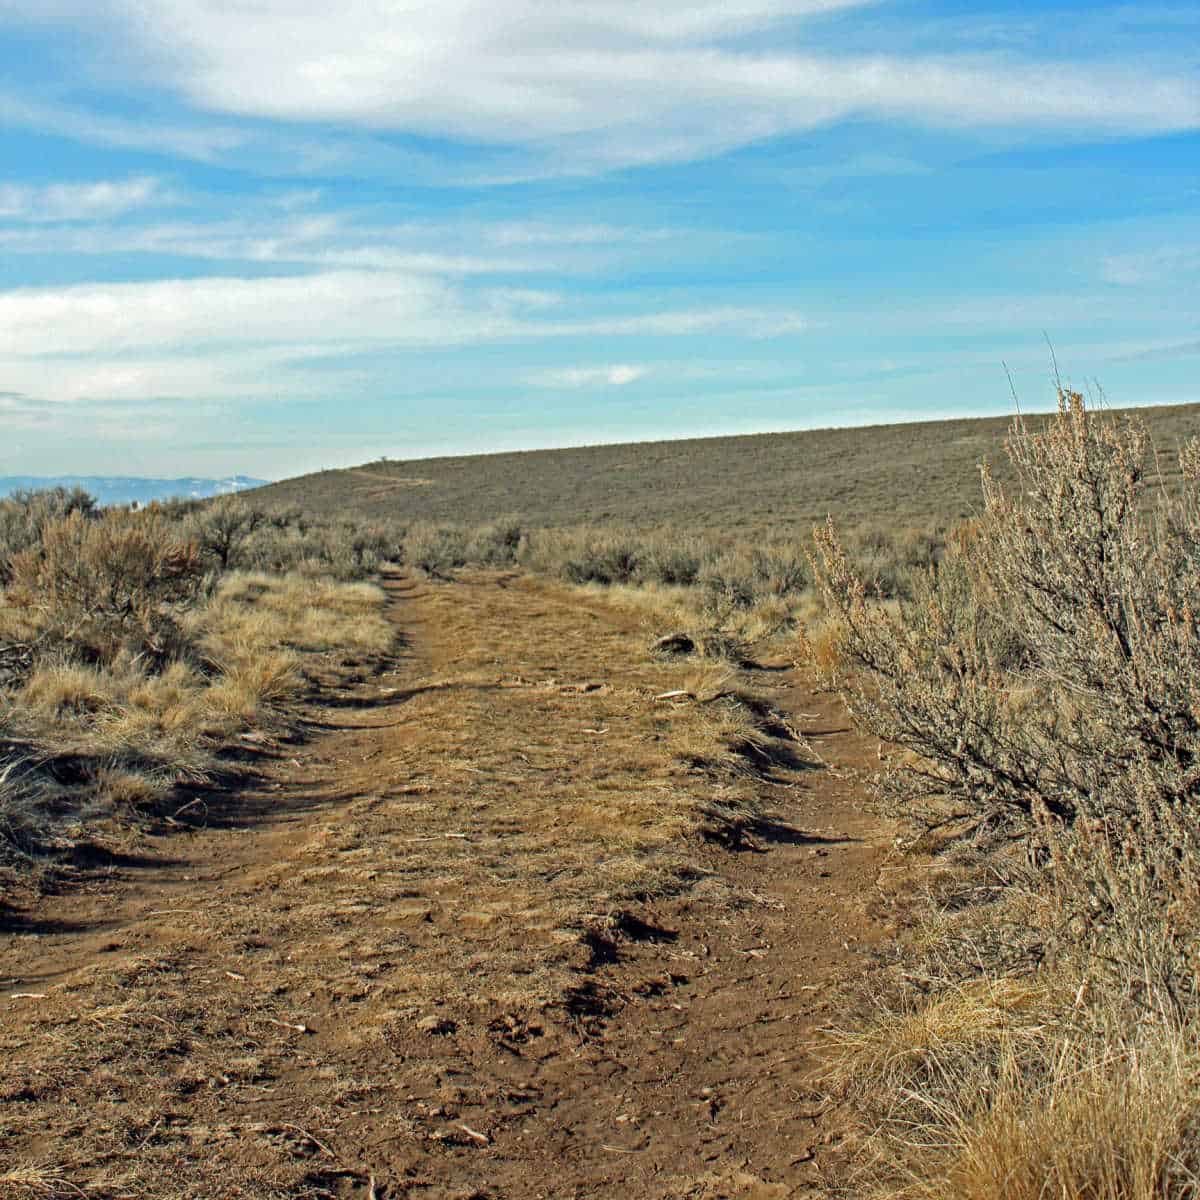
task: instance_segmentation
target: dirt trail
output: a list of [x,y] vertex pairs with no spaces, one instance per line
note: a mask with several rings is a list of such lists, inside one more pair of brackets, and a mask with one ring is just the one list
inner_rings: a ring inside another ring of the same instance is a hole
[[[875,744],[852,731],[838,704],[789,672],[761,672],[763,686],[824,757],[826,768],[777,771],[761,785],[768,818],[732,841],[688,847],[694,887],[614,909],[583,938],[588,896],[614,894],[629,863],[597,834],[595,863],[554,839],[595,805],[572,795],[583,784],[628,806],[640,759],[659,738],[631,720],[659,666],[620,684],[614,665],[647,643],[636,617],[527,578],[483,577],[445,588],[391,579],[388,604],[406,643],[388,673],[363,672],[313,701],[305,743],[267,747],[252,783],[197,828],[158,839],[159,852],[112,862],[82,890],[47,899],[0,934],[0,1195],[459,1197],[777,1198],[820,1194],[828,1132],[805,1085],[812,1032],[835,1016],[837,983],[856,973],[887,931],[871,914],[874,883],[892,833],[861,809],[859,772],[874,761]],[[665,777],[635,799],[676,793]],[[628,758],[627,776],[603,774]]]

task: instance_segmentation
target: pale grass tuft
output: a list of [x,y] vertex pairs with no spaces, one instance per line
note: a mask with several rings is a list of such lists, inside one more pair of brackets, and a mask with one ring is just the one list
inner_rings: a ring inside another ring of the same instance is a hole
[[1121,1053],[1102,1047],[1089,1047],[1063,1057],[1046,1088],[1032,1096],[1020,1069],[1006,1069],[987,1112],[972,1122],[951,1126],[948,1162],[934,1177],[915,1181],[905,1194],[913,1200],[1045,1200],[1051,1197],[1085,1197],[1089,1200],[1192,1200],[1200,1194],[1200,1097],[1196,1085],[1200,1069],[1195,1030],[1157,1036]]
[[978,979],[946,990],[927,1002],[894,1009],[884,1008],[867,1025],[834,1032],[825,1051],[828,1058],[827,1082],[844,1096],[878,1104],[886,1096],[899,1097],[902,1105],[921,1104],[922,1089],[928,1094],[932,1080],[944,1081],[966,1071],[966,1066],[977,1056],[990,1057],[997,1042],[1010,1046],[1016,1040],[1040,1039],[1061,998],[1039,982],[1001,977]]
[[706,702],[734,693],[740,685],[740,673],[727,663],[714,663],[704,664],[688,673],[682,681],[682,687],[698,701]]
[[32,1198],[49,1198],[53,1200],[68,1197],[76,1197],[87,1194],[77,1186],[69,1181],[58,1170],[29,1164],[0,1171],[0,1196],[24,1196]]
[[63,663],[36,668],[26,680],[20,694],[21,702],[29,713],[40,713],[51,719],[66,715],[76,716],[95,715],[113,707],[122,689],[118,681],[111,674],[92,667]]
[[106,766],[96,774],[95,788],[98,795],[118,810],[149,809],[161,802],[171,792],[171,782],[161,776],[153,776],[145,772],[135,772]]
[[220,676],[206,691],[203,704],[208,711],[219,716],[234,717],[250,726],[262,719],[264,708],[285,702],[301,688],[303,680],[298,655],[289,651],[266,650],[257,645],[239,642],[230,647],[231,658],[222,665]]

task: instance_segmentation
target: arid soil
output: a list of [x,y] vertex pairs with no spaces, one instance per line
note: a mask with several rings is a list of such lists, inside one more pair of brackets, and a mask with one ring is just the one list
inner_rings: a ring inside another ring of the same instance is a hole
[[877,745],[853,731],[834,697],[816,693],[793,668],[746,672],[822,760],[799,749],[735,776],[678,751],[704,739],[698,703],[655,699],[683,687],[684,665],[654,661],[642,618],[528,577],[481,573],[451,585],[389,579],[389,608],[404,641],[394,663],[327,682],[310,697],[303,738],[247,747],[246,784],[236,792],[198,795],[173,829],[93,868],[79,885],[10,916],[0,935],[0,1195],[117,1197],[634,1198],[775,1198],[824,1194],[838,1170],[836,1129],[811,1078],[819,1029],[845,1019],[842,984],[868,969],[872,949],[888,939],[874,890],[894,832],[862,809],[861,772],[874,765]]

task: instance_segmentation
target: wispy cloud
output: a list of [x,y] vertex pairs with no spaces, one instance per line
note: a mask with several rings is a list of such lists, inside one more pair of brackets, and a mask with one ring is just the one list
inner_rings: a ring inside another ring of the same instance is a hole
[[[200,0],[93,0],[57,7],[94,32],[106,53],[129,56],[150,78],[206,111],[236,116],[392,130],[536,149],[563,163],[592,168],[695,158],[770,137],[862,115],[956,128],[1075,129],[1098,135],[1176,131],[1200,126],[1200,94],[1186,64],[1145,66],[1102,60],[1042,60],[965,51],[951,55],[855,53],[852,47],[818,48],[814,37],[788,36],[796,51],[763,50],[768,34],[840,8],[856,7],[856,1],[748,0],[733,4],[605,0],[551,6],[536,0],[444,0],[436,5],[380,5],[377,0],[343,0],[336,18],[305,0],[257,0],[251,22],[239,8]],[[44,0],[7,0],[9,10],[35,22],[44,11]]]
[[624,336],[690,336],[715,332],[733,333],[748,338],[767,339],[802,333],[810,328],[809,319],[800,313],[779,309],[727,305],[701,308],[655,311],[638,314],[588,319],[575,325],[572,332]]
[[1173,244],[1136,251],[1108,255],[1102,258],[1100,265],[1101,278],[1106,282],[1124,286],[1137,286],[1193,276],[1200,272],[1200,246]]
[[738,237],[701,230],[596,225],[566,221],[530,223],[470,221],[392,223],[342,197],[317,210],[310,207],[320,194],[289,192],[236,201],[237,216],[221,212],[231,207],[223,197],[190,197],[206,211],[169,221],[154,213],[139,221],[109,219],[126,214],[138,203],[156,207],[177,198],[152,179],[129,182],[44,188],[0,184],[0,252],[11,254],[115,255],[131,254],[248,264],[263,270],[282,267],[365,270],[452,276],[545,273],[572,269],[593,270],[622,259],[645,263],[650,254],[666,259],[706,242],[728,249]]
[[[371,373],[360,366],[363,354],[510,341],[573,339],[586,335],[687,338],[715,332],[744,339],[778,335],[804,327],[800,316],[780,310],[725,306],[581,316],[562,295],[535,289],[503,288],[464,289],[432,276],[374,271],[330,271],[300,276],[257,278],[219,277],[0,291],[0,345],[8,387],[55,402],[124,399],[272,396],[282,399],[328,391],[331,374],[370,381]],[[572,368],[542,375],[540,385],[561,387],[626,386],[646,375],[645,365],[621,364]]]
[[1165,361],[1190,357],[1200,356],[1200,338],[1186,341],[1164,341],[1152,345],[1110,355],[1111,360],[1119,362],[1150,361]]
[[54,422],[60,411],[60,406],[24,392],[12,391],[0,391],[0,415],[3,419],[6,431],[27,430],[44,430]]
[[536,386],[550,388],[566,388],[623,387],[644,378],[649,370],[643,366],[628,364],[615,364],[607,366],[592,366],[557,369],[537,373],[530,377],[530,382]]
[[135,120],[37,98],[5,88],[0,90],[0,124],[29,129],[106,147],[166,154],[207,162],[225,159],[249,140],[246,133],[229,125],[220,126],[210,123],[173,124],[153,119]]
[[136,209],[170,202],[170,195],[157,178],[144,176],[124,180],[69,183],[34,186],[11,183],[0,183],[0,221],[35,222],[87,222],[112,218]]

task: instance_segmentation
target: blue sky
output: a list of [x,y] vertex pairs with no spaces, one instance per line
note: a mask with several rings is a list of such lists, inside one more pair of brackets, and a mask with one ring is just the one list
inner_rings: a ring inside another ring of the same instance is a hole
[[341,0],[336,9],[307,0],[0,0],[0,473],[287,474],[378,458],[794,428],[1010,411],[1006,362],[1026,408],[1051,402],[1048,334],[1065,376],[1123,405],[1200,399],[1200,7],[1194,4],[938,3],[931,0],[559,0]]

